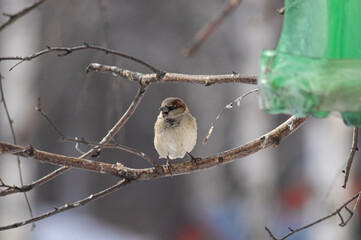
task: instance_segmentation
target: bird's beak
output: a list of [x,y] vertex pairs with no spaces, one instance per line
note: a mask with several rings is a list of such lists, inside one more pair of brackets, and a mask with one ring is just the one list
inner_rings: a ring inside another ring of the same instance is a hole
[[169,111],[167,107],[163,106],[162,105],[159,109],[160,111],[164,113],[168,113],[168,111]]

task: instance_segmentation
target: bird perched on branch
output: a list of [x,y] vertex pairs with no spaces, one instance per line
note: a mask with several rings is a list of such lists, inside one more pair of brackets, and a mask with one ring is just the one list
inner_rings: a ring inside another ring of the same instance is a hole
[[191,114],[182,99],[174,97],[170,97],[165,99],[162,103],[160,109],[160,113],[157,118],[154,128],[155,135],[154,140],[154,145],[159,155],[159,158],[167,158],[167,164],[170,165],[169,160],[177,158],[183,158],[186,153],[192,158],[192,161],[196,160],[189,152],[193,149],[196,143],[197,135],[197,126],[196,119]]

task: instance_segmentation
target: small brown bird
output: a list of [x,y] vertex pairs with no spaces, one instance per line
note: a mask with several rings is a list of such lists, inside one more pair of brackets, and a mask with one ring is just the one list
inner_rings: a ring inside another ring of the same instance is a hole
[[169,164],[168,159],[183,158],[186,153],[190,155],[193,161],[195,159],[189,153],[195,147],[197,136],[197,125],[196,120],[190,113],[187,107],[181,98],[171,97],[165,99],[162,103],[160,109],[160,113],[157,118],[154,128],[155,135],[154,140],[154,145],[159,155],[159,158],[167,158],[167,163]]

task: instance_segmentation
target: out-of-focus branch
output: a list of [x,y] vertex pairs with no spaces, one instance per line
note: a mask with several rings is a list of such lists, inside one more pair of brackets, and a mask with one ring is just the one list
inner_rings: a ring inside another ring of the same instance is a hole
[[214,84],[229,83],[234,83],[257,84],[257,77],[255,76],[242,75],[237,73],[220,75],[195,75],[175,73],[164,72],[161,74],[152,73],[154,74],[145,74],[124,69],[114,66],[105,65],[97,63],[90,63],[86,69],[86,72],[99,72],[109,74],[126,78],[132,81],[140,82],[144,84],[161,83],[170,82],[179,83],[203,84],[206,86],[210,86]]
[[[1,97],[0,102],[2,102],[4,107],[5,111],[7,117],[11,132],[14,144],[17,144],[17,141],[13,124],[13,121],[10,115],[7,105],[3,88],[2,81],[3,79],[0,73],[0,91]],[[17,156],[18,171],[19,175],[20,181],[21,186],[24,186],[23,177],[21,166],[21,162],[19,156]],[[27,195],[25,191],[24,193],[24,197],[28,208],[31,219],[33,216],[33,214],[31,206]]]
[[347,163],[346,168],[343,172],[345,172],[344,182],[343,183],[342,187],[345,189],[348,181],[351,168],[356,152],[357,150],[358,152],[358,148],[357,146],[358,142],[359,130],[356,126],[353,130],[353,134],[351,150],[349,156]]
[[4,13],[2,14],[6,16],[10,18],[4,23],[0,25],[0,32],[13,23],[17,20],[19,19],[31,11],[35,9],[47,1],[48,0],[40,0],[34,3],[30,6],[15,14],[6,14]]
[[93,194],[89,196],[88,197],[78,201],[71,204],[66,204],[51,211],[33,218],[20,222],[0,227],[0,231],[5,230],[11,229],[26,225],[32,223],[36,222],[43,219],[54,215],[77,207],[82,206],[88,203],[103,197],[116,191],[123,187],[128,186],[129,182],[130,181],[122,180],[116,184],[95,194]]
[[[330,214],[311,223],[299,228],[295,229],[289,228],[290,232],[290,233],[286,235],[281,238],[276,238],[272,232],[266,226],[265,229],[273,240],[283,240],[291,236],[296,233],[304,230],[322,222],[334,216],[339,216],[340,220],[339,226],[343,227],[346,226],[353,216],[356,210],[360,200],[361,194],[361,192],[359,192],[350,199],[347,201],[340,207]],[[341,212],[344,208],[349,214],[349,215],[346,220],[344,220],[341,214]],[[355,201],[356,199],[356,202],[352,210],[347,207],[351,202]]]
[[187,57],[189,57],[193,55],[200,47],[210,36],[221,24],[241,3],[244,0],[229,0],[226,4],[224,8],[208,23],[197,33],[195,37],[190,44],[190,45],[186,47],[182,50],[182,54]]

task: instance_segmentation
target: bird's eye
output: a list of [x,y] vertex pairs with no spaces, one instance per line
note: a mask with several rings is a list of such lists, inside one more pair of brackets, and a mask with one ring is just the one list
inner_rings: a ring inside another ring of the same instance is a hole
[[175,106],[169,106],[168,109],[170,111],[174,110],[175,108]]

